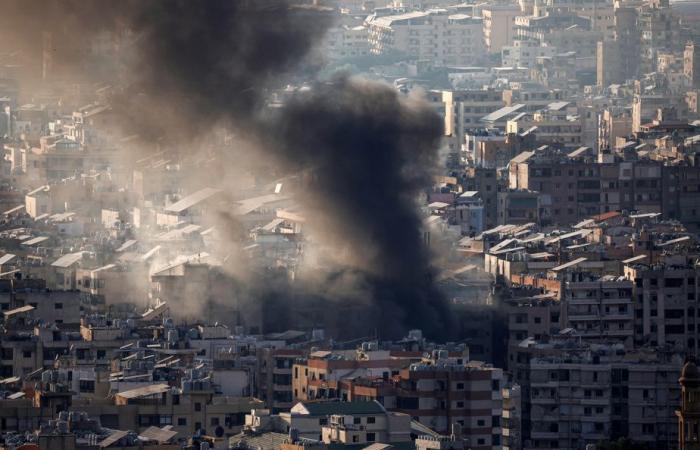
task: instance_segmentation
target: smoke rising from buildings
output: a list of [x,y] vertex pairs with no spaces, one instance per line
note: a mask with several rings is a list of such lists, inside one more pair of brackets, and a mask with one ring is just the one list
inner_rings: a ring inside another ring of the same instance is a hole
[[436,160],[441,128],[437,115],[417,99],[403,98],[390,87],[370,81],[342,78],[316,84],[292,97],[284,106],[270,110],[264,105],[268,92],[312,65],[308,54],[330,24],[322,9],[293,6],[288,1],[232,0],[186,1],[179,0],[71,2],[46,0],[32,3],[14,2],[12,18],[21,25],[23,17],[41,17],[41,23],[32,26],[48,27],[56,39],[73,40],[108,27],[121,35],[121,55],[126,68],[119,76],[124,88],[115,104],[123,111],[130,129],[154,136],[170,135],[171,141],[190,144],[217,125],[232,127],[240,138],[253,142],[260,151],[251,158],[272,158],[280,175],[309,170],[306,182],[296,193],[313,235],[336,255],[320,273],[304,273],[292,288],[279,280],[270,285],[268,275],[247,278],[254,302],[270,302],[267,321],[278,320],[285,325],[286,312],[304,308],[303,304],[336,300],[336,304],[359,304],[366,307],[357,322],[345,317],[338,326],[380,327],[389,335],[396,336],[413,327],[423,328],[430,337],[444,337],[449,330],[450,316],[446,302],[433,284],[429,253],[423,241],[421,218],[416,207],[416,198],[428,183]]

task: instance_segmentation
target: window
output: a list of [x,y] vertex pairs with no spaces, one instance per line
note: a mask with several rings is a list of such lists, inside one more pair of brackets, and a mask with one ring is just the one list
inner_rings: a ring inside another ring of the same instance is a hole
[[23,354],[23,358],[31,358],[32,356],[32,351],[30,350],[25,350],[21,353]]
[[369,432],[366,434],[366,438],[367,442],[373,442],[376,440],[376,436],[375,433],[371,432]]
[[54,304],[54,308],[57,310],[62,310],[63,308],[63,303],[60,303],[58,302]]
[[197,412],[201,411],[201,403],[197,402],[194,405],[194,410]]
[[187,424],[187,419],[183,417],[177,419],[177,425],[180,426],[186,426]]
[[353,423],[356,424],[361,424],[362,422],[361,417],[354,417],[353,419]]
[[324,426],[328,424],[328,418],[322,418],[320,419],[319,420],[319,424],[320,426]]
[[456,384],[456,389],[459,390],[464,390],[465,386],[463,382],[462,384],[461,382]]
[[372,424],[376,423],[376,418],[371,416],[372,417],[367,417],[366,422],[368,424]]
[[217,417],[212,417],[210,421],[212,427],[218,426],[219,424],[219,418]]
[[477,426],[482,427],[486,425],[486,424],[485,420],[480,419],[478,420],[477,421]]
[[79,391],[85,393],[93,393],[95,388],[95,381],[93,380],[79,380]]

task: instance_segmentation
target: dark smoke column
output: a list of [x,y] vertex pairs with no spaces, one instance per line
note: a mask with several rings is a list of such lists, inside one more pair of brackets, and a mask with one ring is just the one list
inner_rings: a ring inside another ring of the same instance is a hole
[[275,119],[271,129],[276,130],[276,144],[269,147],[278,153],[286,163],[300,169],[313,167],[312,184],[303,196],[313,222],[342,250],[350,253],[349,267],[359,272],[379,313],[379,317],[367,317],[367,321],[375,323],[384,336],[396,337],[410,328],[422,328],[430,337],[445,337],[451,327],[449,309],[445,299],[433,284],[430,256],[422,238],[422,219],[418,212],[416,200],[422,189],[431,184],[442,128],[438,115],[424,102],[403,97],[387,85],[361,80],[343,78],[329,83],[318,83],[310,91],[294,97]]

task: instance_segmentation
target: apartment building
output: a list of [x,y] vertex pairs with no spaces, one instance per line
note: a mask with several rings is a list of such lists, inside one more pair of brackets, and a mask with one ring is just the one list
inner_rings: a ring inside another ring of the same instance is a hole
[[156,383],[116,393],[111,402],[94,402],[74,398],[65,375],[53,370],[42,372],[41,379],[36,382],[36,389],[31,397],[3,400],[0,415],[5,431],[17,431],[37,428],[44,422],[57,416],[60,412],[75,408],[85,412],[98,419],[103,426],[118,429],[129,429],[142,431],[151,426],[167,426],[183,435],[193,435],[196,430],[208,428],[215,434],[233,434],[240,431],[244,423],[245,412],[260,405],[260,402],[248,397],[241,398],[214,396],[212,390],[207,388],[206,382],[200,382],[195,389],[188,388],[185,382],[181,388]]
[[259,398],[265,402],[265,406],[274,413],[281,411],[288,410],[294,405],[293,384],[293,367],[296,360],[305,354],[300,350],[288,349],[262,348],[258,350],[258,373],[256,378],[257,382],[256,388]]
[[679,257],[668,262],[650,265],[641,260],[624,266],[625,277],[633,283],[634,308],[636,317],[634,338],[636,345],[667,345],[679,351],[697,352],[700,336],[700,312],[698,312],[698,271],[692,260]]
[[478,192],[483,202],[483,223],[484,229],[489,229],[495,227],[497,222],[498,206],[498,192],[499,184],[496,170],[492,168],[471,167],[466,169],[465,176],[462,182],[465,192],[474,191]]
[[267,435],[269,440],[277,435],[288,436],[292,428],[297,438],[321,441],[328,445],[336,445],[368,446],[374,443],[393,445],[404,445],[411,441],[411,417],[405,414],[388,411],[378,402],[373,400],[345,401],[330,401],[297,402],[289,411],[271,415],[269,410],[252,410],[245,418],[245,426],[243,432],[230,438],[230,443],[233,447],[255,448],[256,438]]
[[411,415],[390,412],[388,413],[364,417],[357,415],[350,417],[338,414],[329,416],[328,424],[322,427],[321,434],[323,443],[330,445],[371,445],[376,442],[397,444],[411,442],[410,430]]
[[511,45],[516,35],[516,29],[515,27],[516,17],[521,14],[521,10],[519,6],[515,4],[490,4],[480,7],[483,20],[483,34],[486,47],[489,53],[500,53],[505,46]]
[[453,14],[445,9],[432,9],[434,10],[407,12],[403,14],[383,16],[370,16],[367,21],[370,50],[371,54],[378,55],[401,54],[415,60],[430,60],[435,66],[458,65],[472,65],[485,56],[482,19],[464,14]]
[[502,91],[490,89],[488,90],[474,90],[442,91],[442,99],[445,109],[445,133],[455,137],[459,145],[464,145],[466,136],[484,126],[479,119],[503,107],[504,103]]
[[653,449],[675,448],[678,435],[674,410],[680,399],[680,389],[676,381],[681,369],[682,358],[678,357],[664,358],[662,354],[625,352],[613,347],[591,347],[589,353],[563,349],[558,355],[535,358],[530,362],[528,385],[530,418],[524,426],[525,432],[523,449],[560,449],[583,448],[589,444],[626,437],[642,443]]
[[525,132],[526,133],[507,134],[499,130],[493,129],[487,130],[483,129],[472,132],[466,136],[466,147],[468,155],[472,157],[473,163],[476,167],[492,169],[501,169],[507,166],[510,160],[525,150],[536,147],[536,138],[535,133]]
[[[417,357],[410,359],[393,357],[389,352],[372,351],[368,353],[373,356],[366,358],[353,355],[346,357],[327,351],[313,352],[305,361],[297,361],[293,367],[293,377],[292,386],[295,399],[303,401],[327,398],[342,398],[342,381],[352,374],[358,377],[379,378],[386,380],[398,374],[401,369],[405,368],[413,361],[421,359]],[[347,395],[343,400],[352,400]]]
[[522,430],[521,419],[522,415],[521,396],[521,390],[518,384],[502,389],[503,405],[502,420],[501,418],[502,438],[501,445],[503,450],[516,450],[521,448],[521,440]]
[[671,51],[681,49],[679,19],[673,12],[668,0],[654,0],[642,5],[639,9],[636,25],[640,34],[640,70],[643,74],[656,71],[657,55],[660,51]]
[[517,116],[508,121],[506,127],[506,132],[510,134],[515,134],[522,133],[528,130],[532,130],[539,145],[547,144],[564,148],[575,149],[581,147],[583,140],[583,136],[584,128],[581,116],[568,114],[564,107],[560,104],[555,106],[551,105],[548,109],[536,112],[532,114],[524,113]]
[[561,224],[574,223],[596,214],[624,210],[654,213],[663,211],[661,189],[664,169],[660,163],[653,161],[621,161],[605,164],[592,164],[578,158],[556,152],[551,153],[551,149],[543,149],[536,152],[525,152],[511,161],[509,183],[510,189],[528,189],[549,196],[552,202],[543,215],[553,223]]
[[631,113],[628,109],[606,108],[599,115],[598,134],[597,138],[598,142],[598,151],[613,149],[616,141],[621,138],[624,138],[632,134],[632,120]]
[[683,71],[692,89],[700,89],[700,46],[691,41],[686,44],[683,55]]
[[366,57],[370,54],[370,50],[368,28],[363,25],[352,26],[345,25],[337,27],[333,27],[328,30],[322,45],[325,56],[330,60],[335,61],[345,59]]
[[614,11],[614,36],[612,40],[608,36],[603,40],[598,42],[596,54],[597,82],[598,86],[606,87],[613,83],[621,83],[637,74],[639,66],[640,31],[637,27],[638,10],[632,6],[617,4]]
[[545,0],[545,1],[534,4],[533,15],[538,16],[542,16],[551,13],[574,13],[580,16],[590,19],[592,29],[601,33],[605,40],[613,39],[615,35],[615,6],[612,1],[602,0]]
[[659,111],[668,108],[676,108],[676,112],[683,112],[684,101],[681,97],[662,94],[635,94],[632,104],[632,132],[637,133],[641,131],[643,126],[652,122],[658,117]]
[[417,418],[419,422],[441,433],[447,433],[453,423],[461,427],[463,436],[469,440],[470,448],[484,450],[500,446],[501,436],[501,418],[502,406],[501,387],[503,383],[503,370],[478,363],[458,363],[445,360],[431,363],[424,362],[414,364],[409,368],[401,371],[397,385],[396,410]]
[[513,67],[534,68],[537,58],[543,57],[550,58],[554,57],[557,51],[557,47],[544,45],[537,41],[533,40],[514,40],[512,45],[503,46],[501,53],[501,65],[508,67]]
[[564,284],[560,319],[563,327],[572,328],[582,339],[596,342],[607,341],[618,341],[624,344],[626,348],[633,348],[634,322],[633,283],[625,278],[609,275],[602,277],[595,277],[579,272],[572,272]]
[[536,223],[540,220],[541,210],[541,198],[538,192],[525,190],[505,190],[498,193],[498,202],[497,206],[498,222],[499,225],[511,224],[516,225],[523,225],[529,223]]
[[506,106],[524,105],[517,113],[528,112],[534,112],[548,107],[549,104],[565,101],[566,95],[566,91],[559,89],[551,89],[537,83],[531,82],[515,82],[510,84],[510,88],[503,91],[503,96]]

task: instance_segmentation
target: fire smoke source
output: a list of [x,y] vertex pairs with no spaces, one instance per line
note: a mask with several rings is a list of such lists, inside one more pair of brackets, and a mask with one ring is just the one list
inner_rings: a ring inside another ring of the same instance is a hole
[[314,232],[345,256],[329,273],[349,272],[361,287],[350,294],[311,283],[303,294],[280,300],[293,310],[306,297],[337,297],[352,302],[360,291],[373,312],[366,322],[393,337],[413,327],[423,328],[429,337],[445,337],[449,329],[450,316],[446,302],[433,283],[430,256],[422,238],[422,225],[415,201],[422,188],[430,184],[441,133],[440,119],[424,102],[401,96],[389,86],[364,80],[339,78],[327,83],[317,83],[270,114],[263,106],[269,89],[280,87],[280,80],[299,76],[309,80],[308,54],[330,25],[328,12],[310,7],[299,7],[282,0],[161,0],[103,1],[49,0],[28,2],[5,0],[16,6],[5,15],[21,25],[23,16],[39,14],[44,25],[65,24],[55,33],[76,37],[67,41],[86,42],[85,27],[64,25],[89,23],[91,30],[109,27],[124,32],[125,90],[120,105],[127,116],[138,110],[137,123],[157,135],[165,135],[192,142],[216,125],[228,125],[264,150],[260,150],[277,161],[281,172],[291,173],[311,168],[311,182],[299,195]]
[[314,168],[311,184],[301,196],[313,225],[344,254],[350,254],[344,265],[361,272],[369,294],[379,308],[375,324],[394,336],[409,327],[423,328],[433,336],[449,323],[448,309],[440,294],[433,286],[429,254],[422,237],[422,222],[417,210],[416,200],[422,189],[431,183],[432,169],[436,166],[437,148],[441,133],[439,117],[425,103],[415,99],[400,97],[396,91],[385,85],[364,80],[342,78],[330,83],[320,84],[292,99],[275,119],[276,145],[269,146],[281,156],[285,164]]

